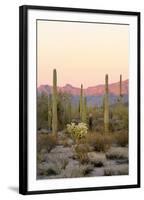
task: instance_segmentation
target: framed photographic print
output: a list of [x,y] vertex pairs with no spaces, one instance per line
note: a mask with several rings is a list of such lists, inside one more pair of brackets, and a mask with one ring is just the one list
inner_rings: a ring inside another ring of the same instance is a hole
[[140,187],[140,12],[85,9],[77,8],[49,7],[24,5],[20,7],[20,78],[20,114],[19,149],[20,153],[19,162],[20,171],[19,176],[20,183],[19,190],[21,194],[35,194],[61,192],[86,191],[95,190],[112,189],[131,188]]

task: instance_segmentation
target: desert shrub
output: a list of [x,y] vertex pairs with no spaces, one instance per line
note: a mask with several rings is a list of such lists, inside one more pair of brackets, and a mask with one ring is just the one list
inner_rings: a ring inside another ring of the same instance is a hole
[[101,167],[105,165],[106,159],[105,154],[103,153],[89,152],[88,155],[89,162],[95,166],[96,167]]
[[64,154],[60,154],[56,155],[52,155],[51,158],[49,156],[48,162],[51,163],[52,163],[56,166],[61,169],[64,169],[68,163],[68,158],[65,157]]
[[88,132],[88,129],[86,124],[84,123],[78,123],[78,125],[74,124],[76,123],[70,123],[72,124],[67,124],[67,132],[72,136],[74,140],[78,140],[82,138],[85,138]]
[[39,152],[37,154],[37,162],[40,163],[45,161],[45,157],[43,153]]
[[49,176],[52,175],[57,175],[56,171],[52,168],[50,168],[45,171],[45,175]]
[[80,177],[83,177],[84,175],[83,168],[81,168],[77,166],[78,167],[76,167],[73,169],[66,169],[64,172],[63,177],[66,178]]
[[113,121],[112,125],[114,130],[128,130],[128,106],[120,104],[117,104],[112,110],[113,119],[115,119],[117,120],[113,120]]
[[37,128],[39,129],[43,129],[41,128],[46,129],[48,128],[48,122],[47,124],[48,116],[48,98],[46,94],[42,93],[41,95],[38,95],[37,100]]
[[128,132],[126,131],[122,131],[124,132],[115,133],[114,140],[115,138],[115,143],[119,146],[126,147],[124,146],[128,145]]
[[61,174],[64,169],[65,171],[65,169],[69,162],[69,159],[64,157],[66,156],[64,154],[60,154],[51,153],[47,154],[47,155],[44,161],[45,162],[39,162],[37,163],[37,167],[38,175],[48,176],[59,175]]
[[94,168],[94,166],[90,164],[86,164],[88,165],[83,165],[83,172],[84,176],[85,176],[91,172]]
[[109,159],[128,159],[128,148],[120,147],[113,147],[106,153],[106,157]]
[[79,144],[75,146],[75,150],[77,159],[82,163],[88,163],[88,153],[90,149],[88,144]]
[[37,170],[38,174],[38,175],[45,176],[57,175],[60,174],[61,170],[59,166],[54,163],[50,162],[52,163],[47,163],[46,162],[38,164]]
[[86,138],[87,143],[92,146],[94,147],[95,151],[101,152],[105,152],[111,147],[113,140],[113,136],[109,134],[109,135],[98,134],[96,133],[91,133],[93,134],[88,134]]
[[44,149],[45,149],[49,152],[54,146],[55,148],[56,143],[57,145],[57,140],[55,136],[51,134],[47,135],[49,134],[39,134],[37,137],[37,148],[38,152],[39,152]]
[[108,167],[104,169],[104,174],[105,176],[120,175],[128,175],[128,165],[126,164],[122,165],[117,165]]
[[59,145],[63,145],[65,147],[71,147],[74,143],[74,141],[71,137],[71,136],[66,133],[65,134],[65,130],[61,132],[61,135],[59,132],[59,136],[58,143]]
[[61,144],[65,147],[68,147],[72,145],[73,143],[72,144],[71,139],[67,138],[65,138],[61,140],[60,143]]
[[104,119],[102,118],[98,118],[95,120],[93,120],[93,130],[94,130],[99,133],[103,133],[104,131]]

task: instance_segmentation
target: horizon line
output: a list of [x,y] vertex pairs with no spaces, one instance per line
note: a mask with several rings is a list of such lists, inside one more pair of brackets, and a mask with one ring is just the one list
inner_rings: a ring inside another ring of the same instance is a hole
[[[81,88],[81,87],[78,87],[73,85],[69,83],[67,83],[64,85],[57,85],[57,87],[65,87],[67,85],[70,85],[75,88]],[[85,87],[87,88],[82,88],[84,89],[86,89],[92,87],[97,87],[98,86],[105,85],[105,83],[101,83],[96,85]],[[38,88],[41,86],[46,86],[47,85],[52,87],[52,85],[47,83],[45,84],[43,84],[37,85],[37,89]],[[115,82],[110,82],[112,83],[108,82],[110,83],[108,84],[113,84],[121,82],[119,81]],[[127,79],[123,80],[122,81],[122,82],[129,81],[128,77]],[[80,85],[81,86],[82,82]],[[84,87],[84,84],[83,85]]]

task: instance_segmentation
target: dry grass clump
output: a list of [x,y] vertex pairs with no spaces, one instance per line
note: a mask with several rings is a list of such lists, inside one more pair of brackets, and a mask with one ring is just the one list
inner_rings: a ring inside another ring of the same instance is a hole
[[47,135],[49,134],[38,134],[37,139],[37,151],[40,152],[44,149],[48,152],[54,147],[56,146],[57,142],[57,140],[55,136],[51,134]]
[[87,135],[86,140],[89,145],[93,146],[95,151],[102,152],[106,152],[111,146],[113,141],[113,137],[112,134],[104,135],[105,134],[95,133],[91,133]]

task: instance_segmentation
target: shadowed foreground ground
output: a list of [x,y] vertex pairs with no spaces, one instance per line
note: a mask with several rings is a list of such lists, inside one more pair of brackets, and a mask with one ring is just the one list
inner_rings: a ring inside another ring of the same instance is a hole
[[126,144],[124,147],[114,143],[104,152],[102,151],[96,151],[93,144],[92,146],[90,143],[83,143],[76,145],[73,140],[66,135],[59,131],[58,136],[58,144],[53,144],[54,142],[52,138],[50,146],[47,143],[46,147],[43,143],[41,148],[38,148],[37,161],[37,179],[65,178],[80,177],[91,177],[100,176],[123,175],[128,175],[128,147]]

